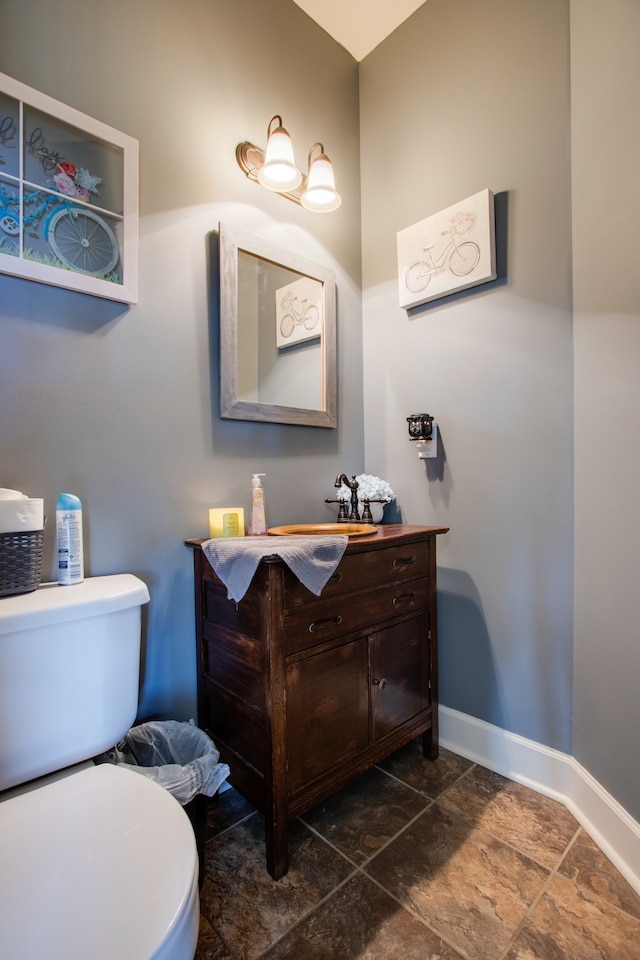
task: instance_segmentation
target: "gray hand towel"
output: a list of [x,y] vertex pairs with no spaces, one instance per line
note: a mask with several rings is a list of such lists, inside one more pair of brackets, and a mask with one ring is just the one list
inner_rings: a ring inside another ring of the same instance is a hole
[[214,571],[227,588],[228,599],[239,601],[245,594],[261,559],[268,556],[279,556],[306,587],[318,596],[338,565],[348,544],[348,537],[341,535],[313,536],[293,536],[280,537],[267,536],[261,537],[218,538],[203,542],[202,548]]

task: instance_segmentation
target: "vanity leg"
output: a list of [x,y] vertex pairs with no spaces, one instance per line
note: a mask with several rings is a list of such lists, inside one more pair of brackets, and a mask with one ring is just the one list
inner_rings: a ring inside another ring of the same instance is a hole
[[288,843],[288,822],[271,821],[268,814],[265,818],[266,844],[266,855],[267,869],[273,880],[278,880],[288,872],[289,866]]
[[438,760],[439,752],[438,738],[434,734],[433,726],[423,732],[422,737],[423,758],[433,761]]

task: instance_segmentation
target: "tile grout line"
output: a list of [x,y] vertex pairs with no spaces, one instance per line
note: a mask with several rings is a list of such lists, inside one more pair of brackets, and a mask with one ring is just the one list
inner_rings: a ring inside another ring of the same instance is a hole
[[425,803],[424,807],[370,856],[360,864],[347,855],[336,846],[316,828],[310,825],[304,818],[304,813],[296,819],[315,835],[330,846],[350,863],[354,864],[357,869],[361,870],[407,830],[421,816],[435,804],[439,798],[445,794],[463,779],[477,765],[473,762],[470,767],[461,774],[439,793],[437,797],[431,797],[387,771],[376,765],[374,768],[396,782],[408,788],[418,795]]
[[[353,868],[344,879],[337,884],[315,904],[301,916],[266,947],[254,960],[260,960],[268,955],[272,948],[323,905],[355,876],[360,874],[372,880],[361,868],[366,865],[380,852],[384,849],[409,826],[433,805],[435,801],[411,787],[409,787],[425,801],[425,805],[408,823],[384,843],[374,854],[359,865],[341,850],[318,830],[312,826],[301,815],[297,819],[306,829],[329,847]],[[205,849],[207,844],[223,836],[249,820],[260,813],[256,809],[232,824],[209,837],[205,843]],[[222,941],[229,952],[236,958],[236,953],[225,940],[217,926],[207,917],[207,921]],[[393,777],[391,777],[406,786],[411,786]],[[392,896],[385,888],[381,887],[387,895]]]
[[401,901],[379,881],[374,877],[365,872],[365,868],[391,843],[396,839],[412,824],[429,809],[436,802],[432,800],[402,828],[395,833],[387,842],[361,864],[358,864],[302,818],[298,818],[310,832],[327,845],[355,868],[351,872],[319,901],[268,946],[255,960],[266,960],[270,950],[329,900],[341,889],[356,876],[361,876],[376,886],[387,896],[456,953],[463,960],[476,960],[458,946],[454,945],[447,937],[435,929],[409,906]]
[[289,935],[300,925],[317,911],[341,889],[355,876],[360,872],[357,866],[348,858],[334,847],[333,849],[349,863],[353,865],[354,869],[341,881],[304,913],[293,923],[267,946],[254,960],[260,960],[268,956],[269,952],[280,942]]
[[451,942],[446,936],[432,926],[409,905],[403,902],[390,891],[379,881],[374,877],[367,873],[362,869],[358,871],[381,890],[403,909],[407,911],[411,916],[449,947],[453,950],[455,954],[464,960],[477,960],[465,950]]
[[248,821],[253,817],[259,815],[259,811],[253,810],[231,824],[208,837],[205,841],[204,848],[212,841],[225,835],[232,830]]
[[431,797],[411,784],[377,765],[373,768],[387,776],[391,779],[412,790],[422,796],[434,801],[438,799],[450,790],[468,775],[471,771],[477,767],[477,764],[471,763],[470,767],[459,775],[454,780],[438,793],[437,797]]
[[355,867],[351,874],[340,883],[275,941],[257,960],[265,958],[272,946],[285,936],[307,917],[314,912],[355,876],[359,874],[374,884],[411,916],[464,960],[475,960],[472,956],[451,942],[447,937],[428,923],[408,905],[402,902],[378,880],[365,871],[366,867],[381,853],[407,830],[422,816],[437,803],[437,801],[469,774],[477,766],[474,762],[434,798],[429,797],[406,782],[378,767],[380,771],[402,785],[408,787],[426,801],[426,805],[370,856],[359,865],[330,841],[317,829],[312,827],[301,815],[298,819],[307,829]]
[[315,828],[314,828],[301,818],[298,818],[305,826],[309,830],[339,853],[357,868],[361,870],[365,867],[392,843],[398,838],[428,810],[434,805],[435,801],[419,794],[426,802],[425,806],[402,827],[382,844],[371,856],[365,858],[362,863],[358,864],[350,857],[345,854]]
[[223,932],[216,923],[212,921],[209,917],[203,914],[201,909],[200,914],[200,922],[201,924],[203,917],[223,946],[232,959],[233,960],[243,960],[231,943],[229,943]]
[[[357,872],[361,873],[379,887],[383,892],[411,914],[419,922],[460,955],[468,960],[476,960],[463,949],[453,943],[437,929],[433,927],[409,906],[401,901],[380,882],[365,871],[366,867],[383,851],[430,809],[438,803],[445,795],[469,775],[479,765],[472,763],[469,768],[462,773],[434,798],[428,798],[421,791],[380,767],[378,769],[397,782],[410,788],[430,802],[388,840],[373,854],[357,867]],[[576,841],[581,830],[579,826],[562,852],[554,866],[550,868],[522,850],[483,827],[481,828],[486,834],[507,847],[520,856],[524,856],[549,872],[540,890],[528,908],[523,918],[496,959],[503,960],[530,914],[542,897],[551,880],[557,873],[569,851]],[[465,822],[470,822],[461,813],[453,814]],[[325,842],[330,842],[314,829],[314,833]],[[311,829],[305,821],[305,826]]]
[[495,960],[504,960],[535,908],[541,900],[549,886],[552,880],[558,873],[559,869],[576,841],[582,829],[579,825],[575,832],[565,847],[555,864],[550,870],[548,875],[537,894],[532,901],[520,922],[502,951]]
[[[594,898],[601,904],[605,905],[609,908],[622,913],[633,920],[640,923],[640,918],[623,907],[616,903],[604,897],[596,890],[584,887],[577,879],[573,879],[563,874],[565,879],[574,884],[579,891],[587,889]],[[580,826],[573,837],[559,861],[557,866],[558,870],[566,858],[571,849],[575,844],[580,833],[584,833],[588,837],[588,833]]]
[[311,825],[300,815],[297,819],[307,830],[328,846],[354,868],[351,872],[271,943],[255,960],[262,960],[267,957],[272,948],[318,910],[354,877],[359,874],[373,883],[402,908],[465,960],[475,959],[453,945],[446,937],[434,929],[409,907],[399,900],[377,880],[365,872],[365,868],[383,851],[398,838],[424,814],[435,805],[436,801],[468,775],[477,765],[473,762],[468,769],[463,772],[434,798],[429,797],[401,779],[376,766],[378,770],[395,781],[410,789],[425,800],[425,806],[370,856],[359,864],[341,850],[317,829]]
[[[545,870],[553,871],[553,868],[542,862],[531,852],[517,846],[513,843],[493,832],[486,826],[482,826],[472,817],[468,817],[465,813],[458,810],[450,810],[445,806],[443,809],[454,817],[461,819],[490,836],[499,843],[507,847],[519,856],[523,856]],[[433,803],[438,803],[455,786],[475,769],[487,769],[478,764],[474,764],[436,797]],[[569,840],[557,863],[558,868],[566,854],[577,838],[577,832]]]

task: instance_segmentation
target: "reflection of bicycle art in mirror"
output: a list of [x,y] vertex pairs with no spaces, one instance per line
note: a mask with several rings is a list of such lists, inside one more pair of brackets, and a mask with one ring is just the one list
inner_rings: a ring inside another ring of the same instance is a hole
[[137,142],[107,126],[0,73],[0,272],[130,303],[137,302]]
[[493,194],[488,189],[479,193],[397,233],[400,307],[408,308],[496,279],[494,213]]
[[276,336],[278,349],[319,338],[322,332],[321,327],[322,283],[307,276],[301,278],[276,290]]

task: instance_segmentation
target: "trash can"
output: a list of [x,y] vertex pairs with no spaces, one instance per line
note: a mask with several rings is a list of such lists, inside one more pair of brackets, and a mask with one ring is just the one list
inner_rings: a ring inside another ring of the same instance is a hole
[[230,773],[228,765],[219,763],[219,753],[210,737],[191,721],[161,720],[145,722],[131,728],[122,740],[111,750],[97,758],[97,762],[108,762],[127,767],[157,782],[164,787],[184,806],[201,793],[211,798]]
[[202,872],[206,823],[206,803],[203,796],[212,797],[230,774],[229,766],[219,762],[219,753],[210,737],[191,721],[159,720],[145,722],[131,728],[122,740],[113,748],[95,759],[97,763],[108,762],[130,769],[155,781],[169,791],[184,808],[191,821],[196,838],[200,863],[200,876]]

